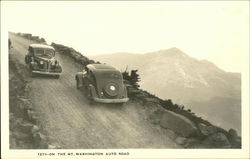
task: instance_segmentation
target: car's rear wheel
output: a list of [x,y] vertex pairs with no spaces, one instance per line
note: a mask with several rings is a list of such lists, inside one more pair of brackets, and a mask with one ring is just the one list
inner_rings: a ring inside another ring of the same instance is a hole
[[27,56],[25,56],[25,63],[27,64],[28,63]]
[[60,75],[55,75],[55,78],[58,79],[60,78]]
[[79,82],[78,78],[76,78],[76,88],[79,89],[80,89]]
[[116,105],[121,107],[125,105],[125,103],[117,103]]
[[31,71],[30,70],[30,75],[31,77],[35,77],[35,74]]

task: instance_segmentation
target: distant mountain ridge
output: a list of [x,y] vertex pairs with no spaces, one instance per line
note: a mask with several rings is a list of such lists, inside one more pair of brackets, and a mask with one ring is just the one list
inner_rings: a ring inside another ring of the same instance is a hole
[[[209,120],[218,124],[219,125],[225,125],[225,128],[234,127],[240,132],[241,104],[241,73],[232,73],[223,71],[214,64],[206,60],[198,60],[188,55],[179,49],[177,48],[169,48],[171,49],[159,50],[159,51],[142,54],[120,53],[101,55],[91,57],[92,59],[113,65],[123,71],[128,67],[128,69],[138,69],[141,79],[140,85],[142,89],[144,89],[164,99],[172,99],[174,103],[183,104],[195,112],[209,118]],[[220,112],[215,111],[220,109]],[[210,119],[212,114],[213,118]]]

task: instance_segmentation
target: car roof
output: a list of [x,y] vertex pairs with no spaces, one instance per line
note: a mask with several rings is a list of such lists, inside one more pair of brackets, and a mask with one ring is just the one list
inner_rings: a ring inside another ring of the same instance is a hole
[[110,72],[116,71],[120,71],[118,70],[114,67],[107,64],[90,64],[86,66],[91,70],[96,72],[103,71],[112,71]]
[[55,50],[52,46],[41,44],[30,44],[29,46],[33,48],[38,48],[51,49]]

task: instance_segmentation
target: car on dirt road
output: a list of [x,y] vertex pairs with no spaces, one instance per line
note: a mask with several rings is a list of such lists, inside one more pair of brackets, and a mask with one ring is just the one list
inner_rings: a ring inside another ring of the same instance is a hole
[[127,95],[127,90],[125,85],[124,84],[123,77],[121,72],[115,68],[109,65],[105,64],[88,64],[82,72],[78,72],[75,77],[76,81],[76,85],[77,89],[83,89],[91,103],[95,102],[102,103],[118,103],[122,104],[128,101],[129,99]]
[[55,59],[55,49],[52,47],[48,45],[40,44],[31,44],[30,46],[29,44],[28,52],[25,56],[25,62],[28,66],[32,77],[33,76],[36,74],[52,75],[56,77],[57,78],[59,78],[61,73],[62,73],[62,68],[58,60]]

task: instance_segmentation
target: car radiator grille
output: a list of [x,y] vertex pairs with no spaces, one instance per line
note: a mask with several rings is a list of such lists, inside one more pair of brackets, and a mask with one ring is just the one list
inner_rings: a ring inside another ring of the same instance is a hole
[[48,62],[44,62],[44,69],[48,69]]

